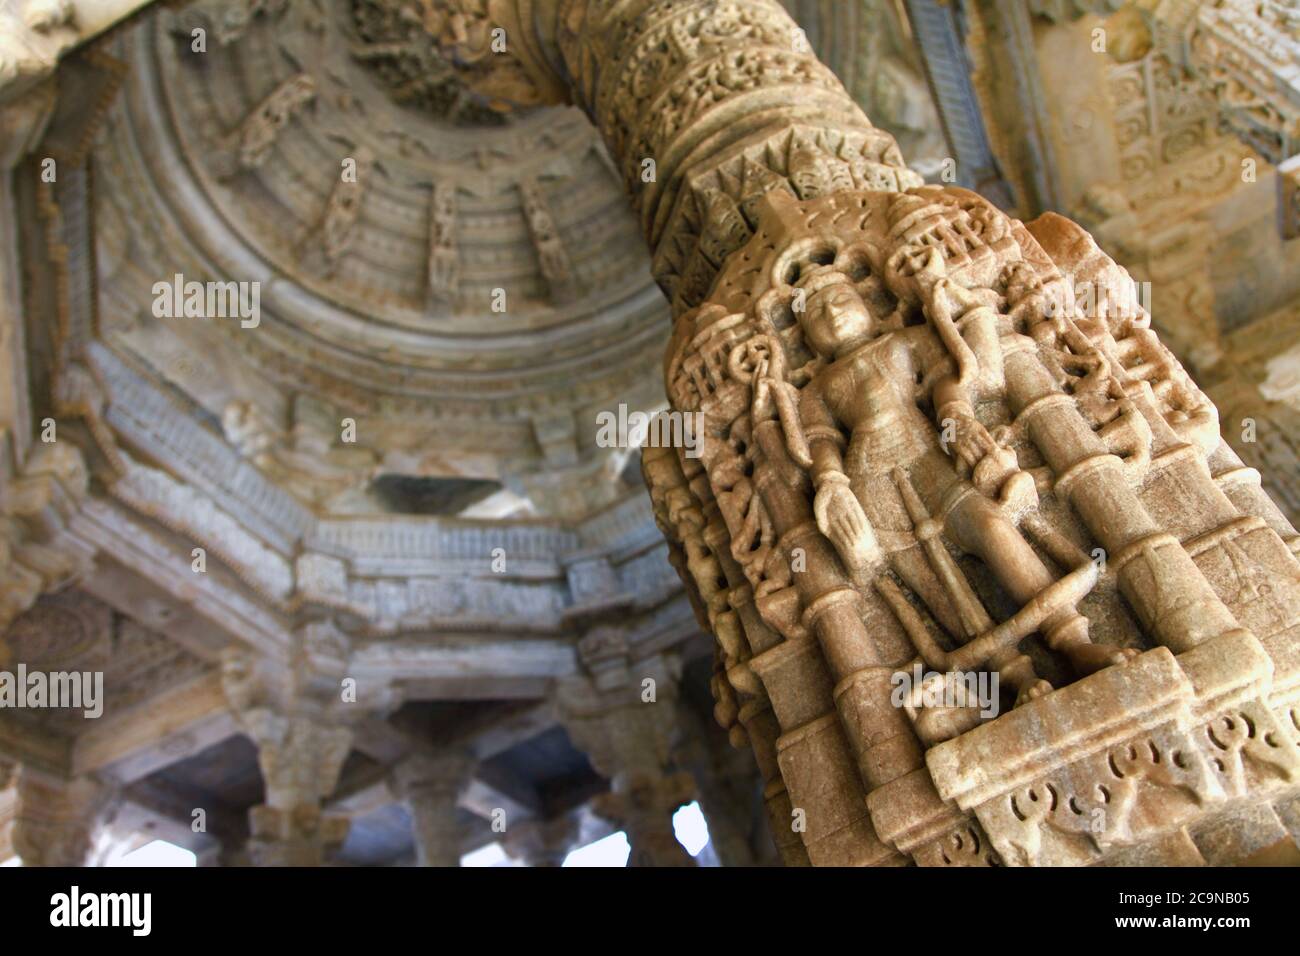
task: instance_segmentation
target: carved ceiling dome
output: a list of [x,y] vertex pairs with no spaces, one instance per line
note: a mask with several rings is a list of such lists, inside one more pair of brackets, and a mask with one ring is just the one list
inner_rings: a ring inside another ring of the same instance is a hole
[[[427,84],[417,91],[394,85],[420,46],[413,34],[382,59],[371,56],[402,20],[392,8],[339,2],[295,4],[216,29],[202,7],[160,12],[124,39],[120,54],[135,65],[97,157],[111,173],[96,184],[103,337],[124,359],[160,373],[214,420],[235,416],[241,431],[295,427],[302,393],[335,431],[342,416],[358,420],[358,443],[379,460],[392,453],[403,456],[400,472],[494,478],[544,459],[532,430],[534,420],[594,420],[595,411],[651,394],[668,326],[666,307],[650,282],[644,249],[596,135],[576,109],[536,110],[488,124],[459,94]],[[156,282],[185,280],[260,282],[260,317],[254,329],[249,321],[158,318],[150,312]],[[212,33],[206,53],[193,51],[192,29],[207,24]],[[433,449],[452,445],[457,452],[432,462]]]
[[37,605],[15,620],[5,638],[16,653],[30,666],[54,669],[85,665],[90,659],[103,657],[99,636],[91,623],[93,603],[75,596],[70,599],[51,599]]

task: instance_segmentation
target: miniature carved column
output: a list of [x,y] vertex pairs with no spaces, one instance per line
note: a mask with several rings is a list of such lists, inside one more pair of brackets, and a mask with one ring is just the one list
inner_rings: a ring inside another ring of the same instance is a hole
[[349,820],[322,814],[322,802],[334,789],[353,740],[339,685],[347,660],[347,642],[328,624],[312,624],[298,633],[291,668],[279,671],[240,648],[229,648],[223,659],[223,685],[228,701],[244,730],[257,746],[266,802],[250,811],[249,857],[255,866],[320,866],[346,836]]
[[530,867],[558,868],[562,866],[578,836],[578,822],[573,815],[564,815],[547,820],[533,819],[510,824],[502,843],[508,855]]
[[677,809],[694,799],[694,783],[688,774],[677,772],[669,765],[676,727],[676,672],[661,655],[633,663],[624,633],[615,626],[601,625],[592,628],[579,644],[579,654],[587,674],[563,681],[559,689],[560,718],[574,743],[587,754],[596,770],[610,780],[610,791],[593,799],[592,810],[625,831],[631,847],[630,866],[692,866],[695,862],[676,839],[672,819]]
[[802,839],[793,826],[796,816],[790,794],[780,770],[777,746],[782,727],[763,682],[749,664],[754,655],[781,642],[779,634],[764,621],[746,576],[727,544],[730,534],[717,502],[706,484],[698,480],[702,467],[698,462],[680,461],[674,449],[645,448],[642,454],[644,476],[649,486],[657,524],[669,542],[669,559],[685,583],[701,627],[714,632],[718,640],[711,689],[715,698],[714,718],[727,731],[732,747],[750,746],[763,783],[763,798],[774,840],[785,866],[808,866],[810,861]]
[[24,766],[17,770],[14,785],[14,803],[10,838],[14,850],[25,866],[85,866],[91,864],[95,834],[110,821],[118,805],[118,795],[115,788],[88,777],[66,778]]
[[405,760],[396,771],[397,791],[407,804],[412,820],[417,852],[418,865],[424,867],[459,867],[465,834],[457,820],[458,802],[475,771],[476,759],[468,751],[446,750],[436,753],[420,753]]

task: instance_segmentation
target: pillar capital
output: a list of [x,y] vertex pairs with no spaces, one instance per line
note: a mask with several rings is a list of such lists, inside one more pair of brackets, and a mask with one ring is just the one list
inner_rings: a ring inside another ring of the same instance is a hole
[[359,714],[343,698],[339,688],[349,654],[348,641],[330,624],[311,624],[297,631],[287,667],[236,646],[227,647],[222,659],[222,685],[228,702],[240,726],[256,745],[265,791],[265,803],[250,810],[250,858],[255,865],[319,865],[346,836],[348,820],[323,814],[322,803],[334,789],[353,740],[352,722]]
[[509,826],[502,841],[503,847],[509,856],[531,867],[560,867],[571,850],[580,833],[576,816],[566,814],[546,820],[538,819],[522,820]]
[[626,686],[630,680],[630,648],[625,630],[617,625],[609,624],[599,624],[590,628],[579,641],[577,649],[580,663],[598,689],[608,691]]
[[[0,665],[7,659],[2,637],[15,618],[32,607],[41,596],[79,579],[90,568],[90,554],[66,534],[67,526],[86,496],[88,477],[82,453],[69,441],[37,445],[19,472],[8,483],[0,500]],[[0,106],[0,135],[2,135],[4,106]]]
[[404,797],[428,793],[451,793],[453,799],[457,799],[474,775],[478,762],[476,757],[468,748],[439,748],[412,754],[399,763],[393,773],[395,787],[398,793]]
[[677,720],[679,664],[674,657],[657,654],[633,661],[625,634],[616,627],[595,627],[584,637],[579,654],[587,673],[562,681],[557,692],[560,718],[574,744],[586,753],[594,768],[610,781],[610,792],[594,799],[592,810],[626,831],[633,848],[633,865],[693,865],[693,861],[675,839],[671,816],[683,804],[693,799],[694,785],[689,775],[677,771],[671,758],[679,730]]

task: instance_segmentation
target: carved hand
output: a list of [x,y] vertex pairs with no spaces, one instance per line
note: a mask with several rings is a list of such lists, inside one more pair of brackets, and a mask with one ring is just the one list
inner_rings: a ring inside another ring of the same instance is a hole
[[969,414],[959,414],[953,417],[954,427],[954,439],[948,451],[956,456],[965,468],[967,474],[988,455],[996,451],[999,447],[983,424]]
[[864,568],[871,562],[878,549],[874,532],[860,504],[843,476],[838,476],[841,480],[824,482],[815,496],[814,511],[819,530],[830,539],[848,569],[853,572]]

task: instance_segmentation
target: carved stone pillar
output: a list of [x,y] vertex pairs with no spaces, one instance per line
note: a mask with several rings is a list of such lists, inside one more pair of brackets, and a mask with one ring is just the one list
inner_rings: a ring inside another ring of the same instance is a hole
[[631,846],[630,866],[692,866],[695,862],[675,838],[672,819],[677,809],[694,799],[694,783],[688,774],[676,771],[670,762],[676,728],[676,682],[678,675],[670,662],[660,656],[632,662],[624,633],[616,627],[598,624],[578,644],[585,675],[564,681],[558,691],[561,720],[576,746],[585,751],[597,771],[610,780],[610,791],[593,799],[592,810],[625,831]]
[[[644,458],[653,497],[686,583],[719,643],[718,716],[776,759],[766,792],[774,824],[785,815],[813,864],[1046,865],[1103,862],[1229,862],[1288,840],[1279,815],[1300,785],[1296,727],[1300,695],[1300,566],[1292,552],[1296,535],[1220,437],[1216,410],[1156,335],[1128,277],[1078,225],[1052,213],[1022,224],[968,190],[924,186],[810,51],[776,0],[494,1],[478,17],[506,25],[511,53],[476,59],[466,81],[500,101],[513,82],[532,103],[570,96],[597,124],[628,187],[676,321],[664,368],[672,410],[697,417],[705,438],[698,459],[680,450]],[[472,60],[455,36],[441,39],[453,59]],[[624,723],[612,718],[600,735],[617,738]],[[758,734],[745,720],[771,714]],[[614,787],[635,805],[632,786]]]
[[[64,586],[87,569],[91,555],[66,528],[86,495],[87,475],[81,451],[65,436],[62,401],[56,395],[57,439],[46,444],[42,423],[34,417],[28,355],[53,346],[31,343],[24,294],[44,267],[41,236],[45,225],[19,212],[21,188],[32,186],[37,170],[35,151],[50,144],[46,134],[58,103],[60,86],[55,71],[61,55],[137,8],[142,0],[0,0],[0,638],[12,620],[43,595]],[[46,200],[56,187],[41,181],[38,187]],[[73,165],[58,157],[60,173]],[[54,157],[41,152],[39,162],[54,161]],[[64,184],[75,176],[60,175]]]
[[676,838],[673,823],[675,811],[694,798],[694,784],[689,775],[679,773],[667,775],[626,775],[614,789],[593,799],[592,808],[595,813],[617,826],[626,833],[630,846],[628,867],[692,867],[696,862]]
[[265,802],[249,811],[251,835],[248,851],[252,864],[262,866],[319,866],[347,835],[348,819],[322,814],[322,802],[333,791],[353,738],[339,688],[347,650],[345,641],[327,624],[314,624],[299,631],[292,668],[283,673],[239,648],[229,648],[223,659],[223,687],[231,707],[246,733],[256,743],[265,790]]
[[570,814],[546,820],[532,819],[510,825],[503,841],[504,848],[511,857],[521,861],[527,866],[553,868],[562,866],[578,836],[578,820]]
[[717,730],[711,731],[684,703],[679,712],[679,719],[684,730],[676,758],[678,763],[689,771],[697,786],[698,802],[708,827],[710,841],[720,864],[726,867],[751,866],[756,862],[750,840],[754,798],[761,783],[755,764],[746,753],[731,747],[714,747]]
[[323,864],[328,853],[340,846],[348,830],[348,819],[323,815],[320,803],[336,784],[342,763],[350,747],[351,732],[345,728],[317,726],[313,717],[301,714],[290,718],[265,710],[242,715],[246,729],[258,745],[260,765],[267,790],[266,802],[250,811],[251,838],[248,850],[252,863],[259,866],[318,866]]
[[[26,331],[24,323],[24,265],[19,256],[21,223],[14,186],[14,169],[40,141],[52,114],[57,94],[54,82],[47,82],[21,96],[0,104],[0,343],[5,351],[0,373],[0,441],[17,464],[25,459],[32,437],[32,408],[26,356]],[[30,578],[12,583],[13,551],[21,528],[8,513],[0,521],[0,610],[0,633],[14,615],[30,604],[23,593],[31,588]],[[0,502],[5,501],[5,486],[15,477],[0,466]],[[5,40],[0,40],[0,62],[4,59]]]
[[[17,475],[6,475],[0,465],[0,665],[6,660],[2,636],[16,617],[31,607],[41,595],[65,585],[83,574],[90,564],[90,554],[67,537],[65,528],[87,493],[87,476],[83,455],[68,441],[37,445],[23,469]],[[5,437],[0,427],[0,441]]]
[[457,820],[458,802],[474,773],[476,761],[471,752],[456,750],[448,750],[434,754],[422,753],[406,759],[396,770],[397,791],[406,802],[412,818],[419,867],[459,867],[464,833]]
[[26,866],[84,866],[91,864],[95,834],[110,821],[118,804],[118,795],[114,788],[88,777],[69,779],[24,766],[16,772],[15,793],[10,839],[14,850]]

